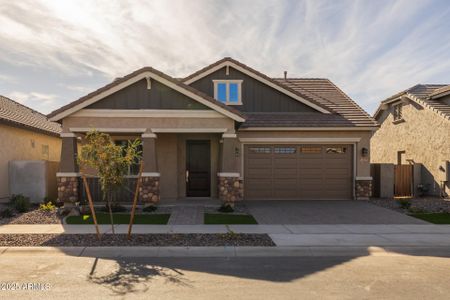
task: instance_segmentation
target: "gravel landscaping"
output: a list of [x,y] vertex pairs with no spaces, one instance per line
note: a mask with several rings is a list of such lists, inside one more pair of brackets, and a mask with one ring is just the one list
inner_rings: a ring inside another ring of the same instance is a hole
[[62,223],[61,217],[57,214],[56,210],[51,212],[47,211],[40,210],[37,208],[24,213],[19,213],[15,212],[13,216],[9,218],[4,218],[0,217],[0,224],[58,224]]
[[416,198],[408,200],[411,204],[409,208],[402,208],[398,200],[390,199],[372,199],[368,201],[375,205],[390,209],[406,214],[423,212],[432,213],[445,212],[450,213],[450,200],[446,200],[441,198]]
[[189,246],[263,246],[271,247],[276,246],[267,234],[241,234],[227,233],[225,234],[133,234],[131,240],[127,240],[127,235],[123,234],[119,234],[115,235],[109,234],[102,235],[101,240],[98,240],[96,234],[0,234],[0,246],[19,246],[23,247],[30,246],[78,246],[82,247],[99,246]]

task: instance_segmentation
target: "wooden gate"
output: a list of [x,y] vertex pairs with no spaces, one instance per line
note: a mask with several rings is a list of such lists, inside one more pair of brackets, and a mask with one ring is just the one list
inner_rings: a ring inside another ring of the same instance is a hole
[[394,197],[413,197],[413,165],[394,165]]

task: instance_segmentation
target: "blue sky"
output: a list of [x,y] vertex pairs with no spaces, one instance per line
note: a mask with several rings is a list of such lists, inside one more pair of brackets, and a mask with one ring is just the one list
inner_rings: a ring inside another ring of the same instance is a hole
[[47,113],[92,91],[113,80],[143,66],[152,66],[172,76],[182,77],[225,56],[231,56],[270,76],[281,77],[285,69],[291,77],[326,77],[333,81],[371,114],[380,100],[418,83],[450,83],[450,1],[380,1],[322,1],[318,0],[304,1],[125,1],[121,0],[95,1],[20,1],[0,0],[0,93],[42,112]]

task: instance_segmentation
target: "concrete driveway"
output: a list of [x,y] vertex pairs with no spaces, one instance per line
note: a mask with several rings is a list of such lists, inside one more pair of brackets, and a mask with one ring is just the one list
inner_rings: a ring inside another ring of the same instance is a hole
[[268,201],[246,201],[245,204],[248,208],[259,224],[430,224],[426,222],[400,213],[371,204],[365,201],[327,201],[323,200],[317,201],[291,201],[293,200],[285,201],[280,200]]

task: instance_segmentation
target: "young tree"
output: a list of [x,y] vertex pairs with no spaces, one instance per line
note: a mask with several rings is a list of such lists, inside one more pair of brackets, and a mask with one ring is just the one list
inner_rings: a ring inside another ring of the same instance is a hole
[[110,135],[93,130],[86,133],[85,144],[81,146],[80,153],[78,157],[78,162],[81,168],[92,168],[96,170],[103,196],[103,200],[106,201],[111,221],[112,231],[114,234],[114,228],[112,210],[113,193],[123,185],[124,178],[128,173],[129,167],[137,161],[141,157],[141,153],[138,149],[141,142],[138,138],[133,141],[129,141],[127,146],[115,145]]

